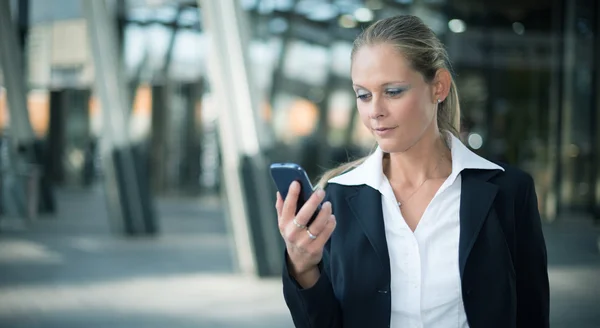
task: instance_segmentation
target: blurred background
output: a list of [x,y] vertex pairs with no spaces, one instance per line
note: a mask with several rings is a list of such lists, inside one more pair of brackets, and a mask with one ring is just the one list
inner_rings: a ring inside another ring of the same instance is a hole
[[534,175],[548,248],[551,285],[552,327],[600,327],[600,19],[600,1],[589,0],[0,0],[0,327],[293,327],[281,294],[282,242],[276,226],[275,191],[267,167],[272,162],[297,162],[305,168],[313,182],[329,167],[369,153],[375,142],[357,118],[349,71],[352,42],[359,32],[375,20],[399,14],[415,14],[436,32],[450,53],[461,100],[463,141],[474,151],[490,159],[511,163]]

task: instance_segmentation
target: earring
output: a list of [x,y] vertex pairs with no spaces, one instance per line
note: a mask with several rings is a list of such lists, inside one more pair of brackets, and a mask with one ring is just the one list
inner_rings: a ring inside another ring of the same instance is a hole
[[443,101],[440,99],[438,99],[437,102],[440,103]]

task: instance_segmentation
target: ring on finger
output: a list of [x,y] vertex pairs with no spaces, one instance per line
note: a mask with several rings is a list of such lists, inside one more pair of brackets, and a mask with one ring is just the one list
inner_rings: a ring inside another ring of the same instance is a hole
[[317,238],[317,236],[312,234],[308,228],[306,230],[308,235],[311,240],[313,240]]
[[303,229],[307,228],[307,226],[302,224],[298,223],[296,219],[294,217],[293,222],[298,228]]

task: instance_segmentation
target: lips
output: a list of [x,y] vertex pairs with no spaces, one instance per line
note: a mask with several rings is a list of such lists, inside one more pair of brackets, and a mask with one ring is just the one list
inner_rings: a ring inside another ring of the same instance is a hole
[[374,133],[380,137],[383,137],[392,136],[392,132],[398,127],[379,127],[373,129]]
[[397,127],[383,127],[379,128],[373,128],[374,131],[380,132],[384,132],[386,131],[395,129]]

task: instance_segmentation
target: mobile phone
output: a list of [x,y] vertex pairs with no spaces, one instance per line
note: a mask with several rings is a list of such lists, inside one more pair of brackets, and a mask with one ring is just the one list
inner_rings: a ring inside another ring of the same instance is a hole
[[[300,183],[301,189],[298,199],[296,209],[296,214],[311,196],[314,190],[306,172],[300,165],[293,163],[273,163],[270,167],[271,176],[282,198],[285,200],[290,186],[292,182],[297,181]],[[309,221],[307,226],[314,221],[322,205],[319,205],[317,209]]]

